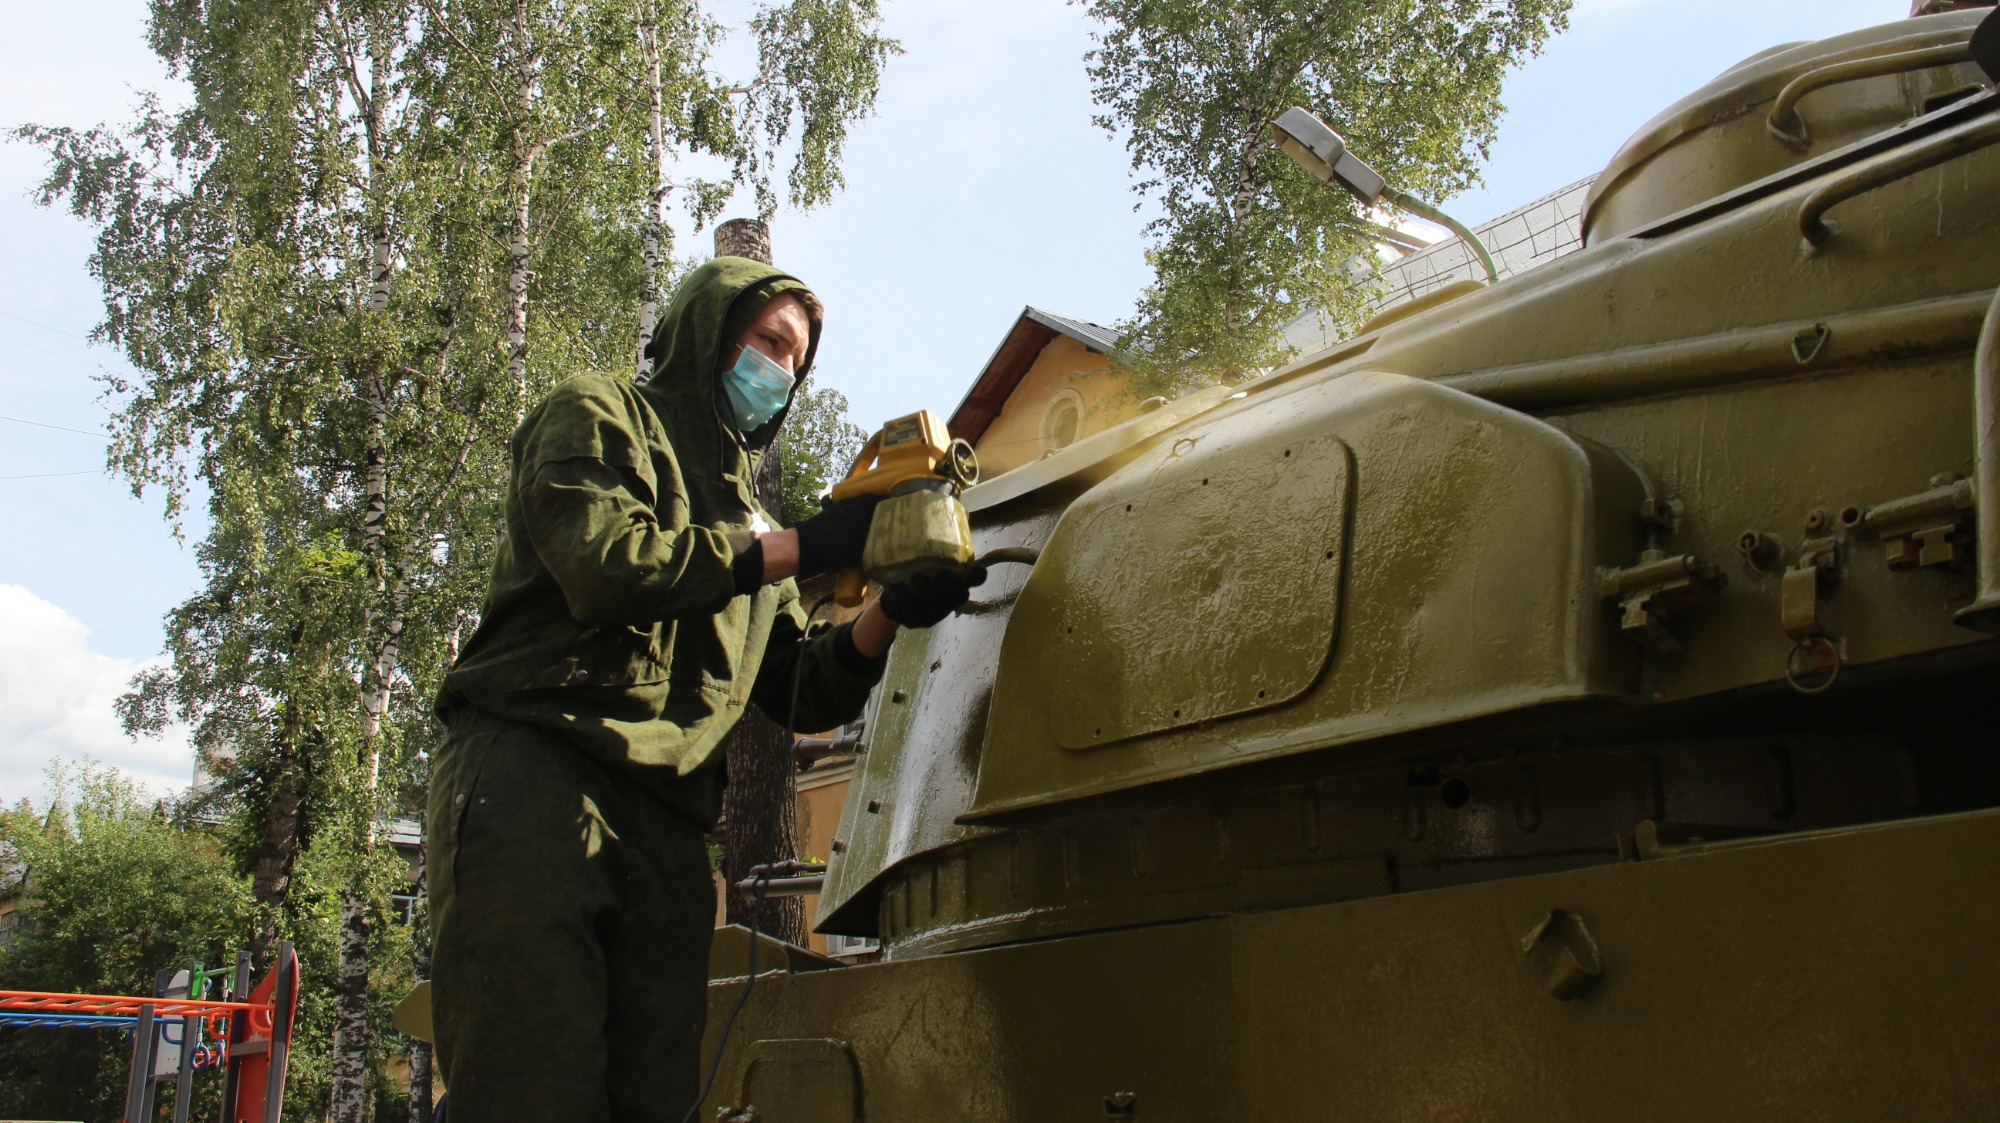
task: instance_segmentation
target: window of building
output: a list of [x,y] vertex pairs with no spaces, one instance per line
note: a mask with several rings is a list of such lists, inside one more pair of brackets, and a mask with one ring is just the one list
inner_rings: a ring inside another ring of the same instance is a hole
[[1082,404],[1080,396],[1074,389],[1064,389],[1056,393],[1045,411],[1041,427],[1041,438],[1045,452],[1058,451],[1074,443],[1079,434]]
[[855,937],[836,934],[829,934],[825,937],[828,956],[842,957],[867,956],[879,952],[881,945],[877,939],[866,937]]

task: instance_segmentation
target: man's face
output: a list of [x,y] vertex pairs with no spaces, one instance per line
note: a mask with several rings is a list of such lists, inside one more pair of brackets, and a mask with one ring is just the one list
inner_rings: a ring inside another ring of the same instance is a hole
[[791,294],[783,294],[766,302],[752,320],[725,359],[725,365],[734,363],[744,347],[754,348],[795,376],[805,358],[810,339],[810,321],[803,303]]

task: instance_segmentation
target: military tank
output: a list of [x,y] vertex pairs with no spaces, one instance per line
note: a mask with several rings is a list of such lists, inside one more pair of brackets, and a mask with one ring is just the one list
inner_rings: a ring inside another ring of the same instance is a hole
[[707,1048],[722,1050],[703,1118],[771,1123],[997,1120],[1977,1118],[2000,1105],[2000,643],[2000,99],[1967,43],[1988,8],[1936,14],[1756,55],[1662,113],[1619,151],[1591,188],[1580,251],[1494,285],[1462,284],[1387,312],[1356,335],[1246,384],[1196,393],[966,492],[978,547],[1038,550],[1034,568],[1001,567],[962,614],[894,645],[829,862],[817,929],[880,940],[880,961],[847,967],[767,944],[748,998],[743,934],[719,941]]

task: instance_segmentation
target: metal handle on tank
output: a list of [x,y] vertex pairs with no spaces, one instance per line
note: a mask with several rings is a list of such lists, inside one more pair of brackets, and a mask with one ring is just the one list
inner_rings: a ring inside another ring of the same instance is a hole
[[1984,322],[1975,353],[1974,375],[1975,417],[1975,464],[1974,468],[1978,594],[1973,604],[1960,611],[1954,619],[1961,625],[1992,634],[2000,634],[2000,290],[1997,290]]
[[985,567],[1002,563],[1014,563],[1032,566],[1038,561],[1040,550],[1028,547],[1000,547],[980,555],[970,564],[974,567]]
[[1836,205],[1919,172],[2000,142],[2000,115],[1987,115],[1939,134],[1925,142],[1896,150],[1854,166],[1814,191],[1802,205],[1797,218],[1801,234],[1814,248],[1822,245],[1832,238],[1836,230],[1825,221],[1825,214]]
[[1808,93],[1833,85],[1865,79],[1971,62],[1975,59],[1968,41],[1825,65],[1809,71],[1786,85],[1778,95],[1767,118],[1767,129],[1781,142],[1800,149],[1811,147],[1811,138],[1804,119],[1797,109],[1798,104]]

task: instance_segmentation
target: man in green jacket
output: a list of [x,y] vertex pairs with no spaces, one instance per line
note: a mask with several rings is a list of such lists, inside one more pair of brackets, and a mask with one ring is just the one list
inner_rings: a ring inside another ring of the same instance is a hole
[[944,573],[886,591],[851,623],[811,637],[794,579],[858,565],[874,501],[839,502],[791,530],[774,530],[752,494],[752,475],[810,367],[820,332],[820,304],[803,283],[753,260],[721,257],[698,268],[677,288],[649,349],[653,373],[644,385],[601,374],[567,380],[526,418],[512,440],[505,529],[479,626],[445,681],[437,710],[450,729],[434,761],[428,815],[435,1032],[454,1123],[681,1121],[696,1098],[714,898],[705,838],[721,811],[723,740],[750,703],[793,729],[824,729],[858,717],[899,625],[929,627],[964,601],[977,578]]

